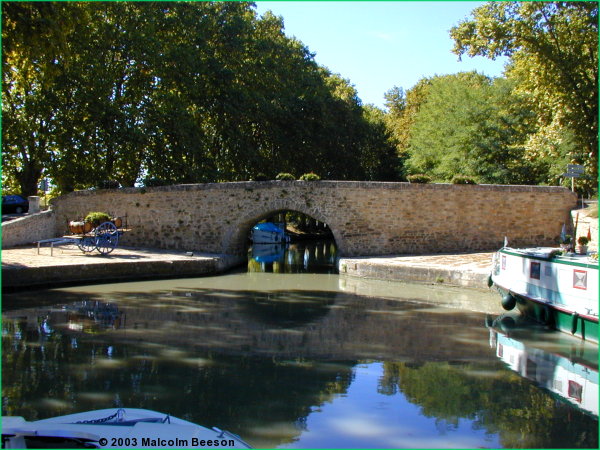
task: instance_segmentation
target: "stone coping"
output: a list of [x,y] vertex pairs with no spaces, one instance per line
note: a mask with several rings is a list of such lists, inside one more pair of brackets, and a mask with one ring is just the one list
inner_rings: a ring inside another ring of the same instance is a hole
[[410,255],[354,258],[340,258],[338,265],[340,274],[356,277],[395,281],[404,281],[456,286],[478,289],[489,289],[487,284],[494,252],[479,252],[477,253],[418,255]]
[[149,187],[132,187],[113,189],[95,189],[75,191],[61,197],[74,196],[85,196],[105,192],[137,193],[196,191],[226,189],[244,189],[248,190],[274,187],[295,186],[322,186],[353,189],[358,188],[366,188],[400,190],[445,190],[449,189],[462,190],[491,191],[518,192],[570,192],[568,188],[559,186],[511,185],[484,184],[468,185],[445,183],[420,183],[398,182],[356,181],[340,181],[326,180],[312,181],[271,180],[267,181],[247,181],[212,183],[184,184]]

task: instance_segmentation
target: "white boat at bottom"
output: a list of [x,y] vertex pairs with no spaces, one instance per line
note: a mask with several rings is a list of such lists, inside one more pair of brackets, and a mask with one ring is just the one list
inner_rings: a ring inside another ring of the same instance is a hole
[[217,428],[210,429],[169,415],[145,409],[121,408],[97,410],[28,422],[21,416],[2,416],[2,448],[181,448],[204,448],[208,447],[241,448],[253,448],[237,435]]

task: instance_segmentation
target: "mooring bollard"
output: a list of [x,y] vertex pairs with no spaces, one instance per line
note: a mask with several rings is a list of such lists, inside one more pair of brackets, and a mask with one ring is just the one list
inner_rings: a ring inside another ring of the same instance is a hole
[[31,214],[38,213],[40,212],[40,197],[38,196],[29,196],[27,197],[29,204],[29,208],[28,212]]

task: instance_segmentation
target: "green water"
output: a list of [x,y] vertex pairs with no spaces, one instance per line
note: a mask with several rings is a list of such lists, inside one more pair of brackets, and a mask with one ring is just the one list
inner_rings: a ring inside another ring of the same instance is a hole
[[[438,300],[466,294],[459,290],[349,279],[332,273],[290,273],[284,261],[270,272],[237,272],[216,277],[86,286],[6,294],[3,298],[2,353],[3,415],[21,415],[30,420],[82,411],[119,406],[153,409],[207,426],[217,426],[239,434],[255,447],[350,448],[598,448],[597,347],[560,334],[533,327],[510,329],[510,336],[487,329],[485,314],[441,307]],[[569,375],[582,389],[570,384],[572,397],[558,395],[554,385],[569,383]],[[302,261],[296,272],[308,270],[302,245],[287,261]],[[330,251],[320,253],[334,264]]]

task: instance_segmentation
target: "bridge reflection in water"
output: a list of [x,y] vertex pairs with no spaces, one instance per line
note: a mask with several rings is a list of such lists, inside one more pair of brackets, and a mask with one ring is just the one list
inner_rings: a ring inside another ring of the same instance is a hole
[[309,240],[292,243],[266,244],[253,244],[248,251],[248,272],[293,273],[338,273],[337,266],[337,248],[333,239],[324,240]]

